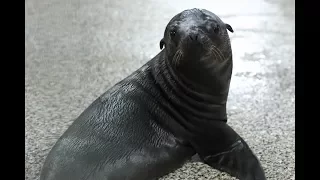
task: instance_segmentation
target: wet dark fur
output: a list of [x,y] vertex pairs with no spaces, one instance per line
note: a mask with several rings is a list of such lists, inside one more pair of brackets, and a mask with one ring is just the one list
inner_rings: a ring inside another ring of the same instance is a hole
[[202,161],[213,167],[229,173],[243,180],[265,180],[264,172],[258,160],[247,144],[227,123],[226,106],[232,71],[232,53],[227,30],[233,32],[231,26],[222,22],[217,16],[207,10],[191,9],[176,15],[168,24],[163,38],[160,42],[160,48],[166,47],[161,52],[139,69],[107,91],[91,104],[74,122],[59,139],[50,152],[44,164],[40,180],[127,180],[146,180],[158,178],[173,171],[181,166],[194,155],[198,154]]

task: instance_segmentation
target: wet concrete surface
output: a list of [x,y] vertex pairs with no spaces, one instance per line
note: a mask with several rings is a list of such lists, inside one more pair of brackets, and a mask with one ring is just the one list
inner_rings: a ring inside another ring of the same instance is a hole
[[[159,52],[159,42],[162,37],[165,26],[174,15],[185,9],[197,7],[207,9],[219,15],[221,19],[232,26],[235,32],[230,34],[234,60],[234,69],[228,104],[229,124],[245,138],[259,158],[266,172],[268,179],[277,180],[285,180],[294,179],[295,148],[295,127],[294,122],[295,110],[295,62],[295,22],[294,1],[284,0],[227,0],[167,1],[139,0],[134,2],[127,0],[93,0],[89,1],[81,0],[26,0],[25,51],[26,66],[25,89],[26,108],[25,113],[25,152],[25,171],[27,180],[33,180],[38,179],[41,167],[47,154],[57,139],[80,113],[96,98],[118,81],[125,77],[138,68]],[[182,168],[171,174],[163,179],[209,179],[230,178],[201,163],[188,163]]]

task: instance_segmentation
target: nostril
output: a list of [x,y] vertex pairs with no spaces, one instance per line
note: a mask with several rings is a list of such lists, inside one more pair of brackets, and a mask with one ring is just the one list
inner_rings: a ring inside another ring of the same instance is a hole
[[189,35],[190,40],[194,41],[195,39],[195,41],[198,40],[198,35]]

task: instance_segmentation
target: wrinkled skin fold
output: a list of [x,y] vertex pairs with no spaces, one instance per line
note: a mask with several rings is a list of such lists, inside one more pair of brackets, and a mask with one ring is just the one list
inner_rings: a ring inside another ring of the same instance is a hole
[[49,153],[43,166],[40,178],[42,180],[144,180],[157,179],[177,169],[196,154],[206,163],[212,167],[231,174],[242,180],[266,180],[264,173],[259,161],[248,145],[227,123],[226,107],[232,71],[232,54],[228,31],[233,32],[231,25],[224,23],[218,16],[206,10],[190,9],[177,14],[168,24],[163,37],[160,42],[161,51],[152,59],[125,79],[119,82],[99,97],[85,110],[80,115],[59,139]]

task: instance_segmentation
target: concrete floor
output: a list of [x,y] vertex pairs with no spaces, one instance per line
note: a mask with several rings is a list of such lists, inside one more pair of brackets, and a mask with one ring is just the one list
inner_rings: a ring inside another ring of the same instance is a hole
[[[295,173],[295,125],[294,121],[295,111],[295,62],[295,22],[294,1],[286,0],[203,0],[189,1],[177,0],[173,1],[165,0],[139,0],[135,1],[123,0],[112,1],[108,0],[26,0],[25,51],[26,66],[25,89],[26,106],[25,111],[25,172],[27,180],[33,180],[38,179],[40,169],[46,155],[57,139],[80,113],[96,98],[118,81],[127,76],[159,52],[159,42],[162,36],[166,24],[173,16],[184,9],[196,7],[205,8],[219,15],[224,21],[232,26],[235,32],[231,37],[234,60],[234,70],[228,105],[229,124],[244,137],[260,159],[269,180],[287,180],[294,179]],[[188,163],[182,168],[171,174],[163,179],[206,179],[231,178],[201,163]]]

